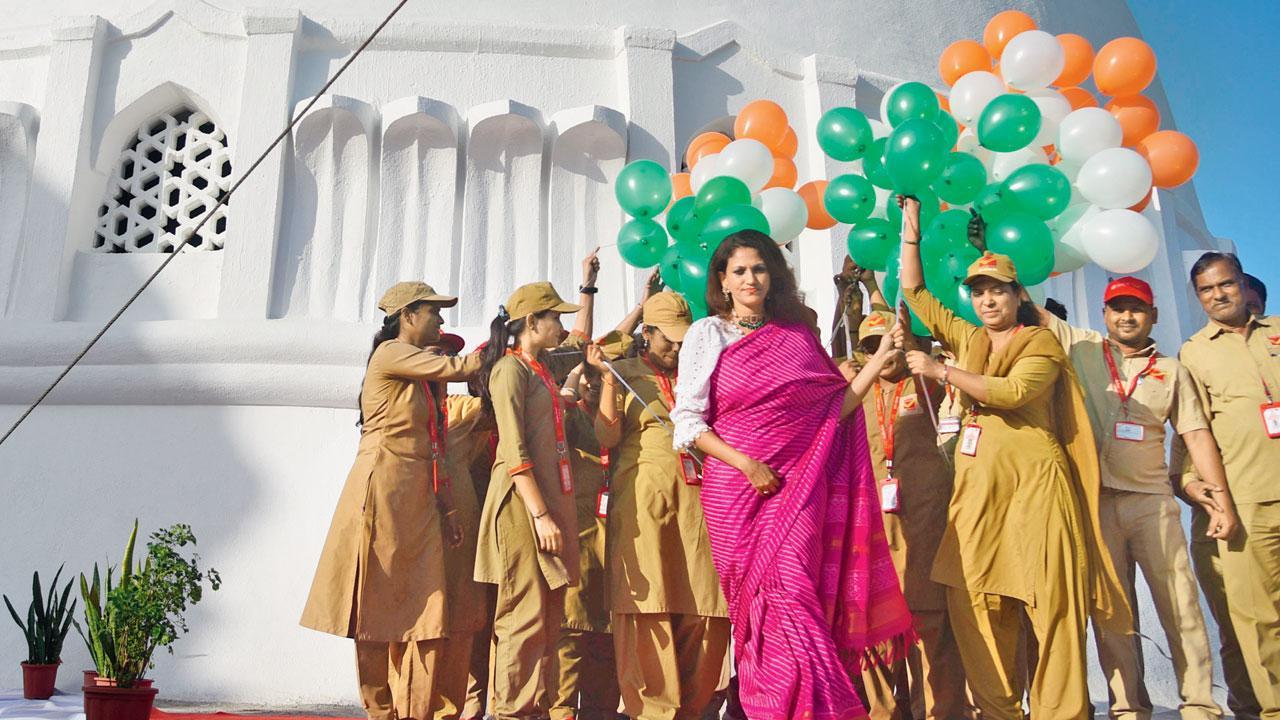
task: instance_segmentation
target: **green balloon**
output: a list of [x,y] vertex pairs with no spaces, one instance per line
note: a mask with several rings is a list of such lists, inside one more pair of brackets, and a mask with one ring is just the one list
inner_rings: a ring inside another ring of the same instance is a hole
[[978,158],[968,153],[950,152],[941,173],[932,186],[940,198],[950,204],[958,205],[972,202],[985,187],[987,180],[986,168]]
[[987,226],[986,232],[987,247],[993,252],[1008,256],[1014,262],[1019,282],[1025,286],[1033,286],[1044,282],[1052,271],[1055,261],[1052,234],[1042,220],[1026,212],[1016,211]]
[[[888,261],[883,284],[881,289],[884,296],[889,303],[900,302],[900,246],[892,252]],[[908,309],[912,334],[926,336],[930,335],[928,328],[921,322],[914,312]]]
[[1049,220],[1060,214],[1069,206],[1072,194],[1070,180],[1059,169],[1046,165],[1033,164],[1024,166],[1012,172],[1002,185],[1001,195],[1022,210],[1026,211],[1042,220]]
[[680,276],[679,272],[681,260],[681,246],[673,244],[667,248],[659,264],[660,275],[665,286],[674,292],[681,292]]
[[872,218],[854,225],[848,236],[847,247],[849,255],[856,264],[863,268],[882,272],[886,270],[889,257],[893,251],[900,243],[899,231],[885,219]]
[[927,265],[946,253],[973,247],[968,240],[967,228],[971,217],[970,213],[962,209],[951,209],[941,213],[929,223],[922,237],[921,246],[922,257]]
[[933,121],[942,133],[945,146],[950,150],[955,149],[959,136],[960,130],[956,120],[950,114],[945,111],[940,111]]
[[619,231],[617,239],[618,252],[628,264],[641,268],[649,268],[659,263],[667,249],[667,234],[661,225],[649,218],[634,218],[623,225]]
[[982,323],[973,305],[971,294],[969,287],[962,283],[957,283],[955,287],[953,305],[948,306],[954,312],[972,324],[980,326]]
[[695,303],[705,308],[707,276],[710,254],[695,253],[681,256],[679,264],[680,287],[682,293],[692,307]]
[[941,132],[931,121],[915,118],[904,122],[895,129],[889,137],[886,148],[884,165],[894,188],[902,193],[914,194],[928,188],[941,172],[949,150],[944,144]]
[[862,159],[864,174],[870,182],[883,189],[892,189],[893,185],[885,167],[886,152],[889,138],[885,137],[874,141]]
[[694,209],[695,215],[700,219],[707,220],[721,208],[736,205],[749,205],[751,201],[751,193],[747,185],[736,177],[726,176],[717,176],[706,181],[696,195]]
[[1004,198],[1001,183],[993,182],[986,186],[973,201],[973,208],[979,211],[984,221],[992,223],[1018,210],[1013,203]]
[[620,206],[628,213],[637,218],[651,218],[663,212],[669,203],[672,193],[672,184],[667,171],[659,164],[651,160],[638,160],[626,165],[619,174],[615,183],[615,196]]
[[969,245],[946,252],[926,263],[924,273],[926,286],[930,291],[944,306],[973,323],[979,324],[967,294],[967,287],[962,284],[968,273],[968,267],[982,255],[974,246]]
[[866,219],[875,210],[876,190],[873,184],[865,177],[854,174],[845,174],[830,180],[823,198],[824,206],[828,213],[839,222],[854,224]]
[[[940,202],[936,193],[928,189],[923,189],[914,194],[921,204],[920,213],[920,227],[927,228],[940,211]],[[902,223],[902,211],[897,202],[897,196],[891,195],[885,204],[886,217],[893,227],[900,228]]]
[[708,254],[714,250],[726,236],[740,230],[753,229],[768,235],[771,231],[768,221],[763,212],[751,205],[732,205],[720,209],[709,218],[702,231],[700,239]]
[[923,83],[917,82],[906,82],[894,89],[888,99],[886,114],[890,125],[895,128],[910,119],[934,120],[939,113],[939,102],[933,90]]
[[1012,93],[1006,93],[990,101],[980,116],[977,127],[978,139],[982,146],[997,152],[1010,152],[1021,149],[1029,145],[1039,132],[1042,121],[1040,110],[1033,100],[1025,95]]
[[837,107],[823,114],[818,123],[816,131],[818,142],[823,152],[835,160],[847,162],[857,160],[865,155],[874,141],[873,131],[865,114],[856,109],[848,107]]
[[676,242],[696,242],[704,223],[698,220],[694,212],[695,200],[691,195],[676,201],[667,212],[665,224],[667,231]]

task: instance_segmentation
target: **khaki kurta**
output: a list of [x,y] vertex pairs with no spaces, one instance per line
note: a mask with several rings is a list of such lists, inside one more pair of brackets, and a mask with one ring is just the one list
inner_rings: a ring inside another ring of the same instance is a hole
[[569,412],[567,429],[573,463],[579,550],[579,584],[566,592],[564,627],[573,630],[600,633],[610,633],[606,570],[606,521],[596,515],[597,501],[602,484],[601,447],[594,430],[592,417],[582,408],[575,406]]
[[301,620],[303,626],[336,635],[371,641],[398,642],[435,639],[444,635],[446,599],[443,539],[432,484],[432,453],[427,427],[431,408],[420,382],[464,380],[480,369],[480,357],[473,355],[462,358],[442,357],[394,339],[381,344],[372,354],[362,386],[361,403],[364,416],[358,455],[340,496]]
[[446,632],[451,635],[466,635],[480,631],[489,620],[486,587],[473,579],[480,510],[480,506],[470,468],[473,460],[487,448],[487,433],[490,425],[483,412],[483,404],[481,398],[464,395],[449,395],[445,401],[448,409],[444,469],[449,479],[451,498],[463,531],[463,540],[459,548],[446,548],[445,563],[448,580],[447,591],[449,609]]
[[700,497],[700,486],[684,483],[678,454],[672,449],[671,421],[652,369],[640,358],[617,361],[613,366],[640,395],[640,400],[622,389],[618,401],[620,427],[611,428],[597,418],[597,432],[603,439],[621,432],[614,453],[608,532],[611,611],[618,614],[665,613],[727,618],[727,608],[713,564]]

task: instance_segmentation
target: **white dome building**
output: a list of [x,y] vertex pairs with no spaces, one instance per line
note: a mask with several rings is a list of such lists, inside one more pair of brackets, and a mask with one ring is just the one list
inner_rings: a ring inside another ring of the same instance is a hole
[[[205,228],[0,451],[2,591],[22,597],[32,569],[91,570],[92,562],[116,562],[134,516],[147,531],[175,522],[193,523],[204,559],[222,572],[226,584],[192,613],[192,631],[153,673],[165,697],[284,707],[356,702],[351,642],[301,629],[297,622],[329,519],[357,445],[354,403],[382,290],[399,279],[421,278],[463,298],[445,320],[473,343],[481,340],[499,303],[519,283],[546,277],[571,292],[581,258],[593,246],[612,243],[622,220],[611,182],[626,161],[647,157],[671,167],[696,130],[763,96],[781,103],[802,135],[797,164],[802,182],[844,172],[820,152],[810,130],[824,110],[846,104],[875,113],[885,89],[903,78],[938,84],[936,57],[954,39],[979,36],[988,18],[1011,5],[1026,10],[1048,30],[1086,35],[1096,44],[1140,32],[1123,0],[944,0],[909,4],[884,0],[591,3],[545,0],[414,1],[407,6]],[[395,4],[391,1],[295,0],[265,10],[240,0],[62,0],[52,4],[6,2],[0,41],[0,423],[6,429],[260,153]],[[1187,259],[1223,244],[1206,230],[1193,187],[1159,194],[1148,212],[1166,240],[1146,276],[1165,307],[1157,339],[1170,352],[1204,320],[1186,288]],[[811,303],[828,319],[834,302],[830,279],[843,253],[846,226],[803,233],[792,259]],[[641,277],[606,248],[596,328],[611,327],[634,301]],[[1069,306],[1073,321],[1099,325],[1103,272],[1094,268],[1050,280],[1049,293]],[[0,634],[0,688],[17,686],[22,646],[15,631]],[[1149,651],[1148,681],[1157,704],[1177,706],[1169,664]],[[71,691],[88,656],[75,636],[68,639],[61,685]],[[1149,603],[1141,611],[1149,635],[1163,640]],[[1106,701],[1100,677],[1092,678],[1096,701]],[[1167,127],[1172,116],[1155,86]]]

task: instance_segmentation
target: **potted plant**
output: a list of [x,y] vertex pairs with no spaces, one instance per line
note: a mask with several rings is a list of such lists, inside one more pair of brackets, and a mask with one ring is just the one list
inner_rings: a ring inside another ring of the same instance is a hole
[[216,569],[201,571],[197,554],[186,555],[186,545],[194,546],[197,540],[188,525],[179,523],[151,534],[145,560],[135,565],[133,559],[137,528],[136,520],[120,569],[119,585],[113,583],[113,568],[108,568],[105,589],[101,584],[98,569],[95,565],[92,584],[81,575],[81,591],[84,598],[84,629],[77,622],[77,629],[85,640],[95,664],[96,676],[87,676],[84,688],[86,720],[148,720],[157,690],[143,676],[153,665],[152,656],[161,646],[172,652],[172,644],[188,630],[184,612],[201,600],[205,583],[216,592],[222,581]]
[[52,696],[55,687],[61,652],[65,638],[73,621],[72,617],[75,610],[76,600],[70,599],[71,581],[67,583],[61,595],[57,594],[58,581],[63,568],[60,567],[53,580],[47,596],[43,593],[38,572],[33,573],[32,596],[25,624],[6,594],[3,599],[12,617],[24,633],[28,646],[28,660],[22,664],[24,699],[46,699]]

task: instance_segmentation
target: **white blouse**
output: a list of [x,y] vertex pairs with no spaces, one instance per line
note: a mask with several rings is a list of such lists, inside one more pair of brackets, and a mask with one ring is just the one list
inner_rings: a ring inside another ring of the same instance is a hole
[[744,337],[743,332],[733,323],[714,316],[695,321],[687,332],[679,354],[679,372],[676,390],[676,403],[670,414],[673,424],[673,445],[676,450],[684,450],[690,447],[702,433],[710,429],[706,422],[710,402],[711,378],[722,352],[730,345]]

